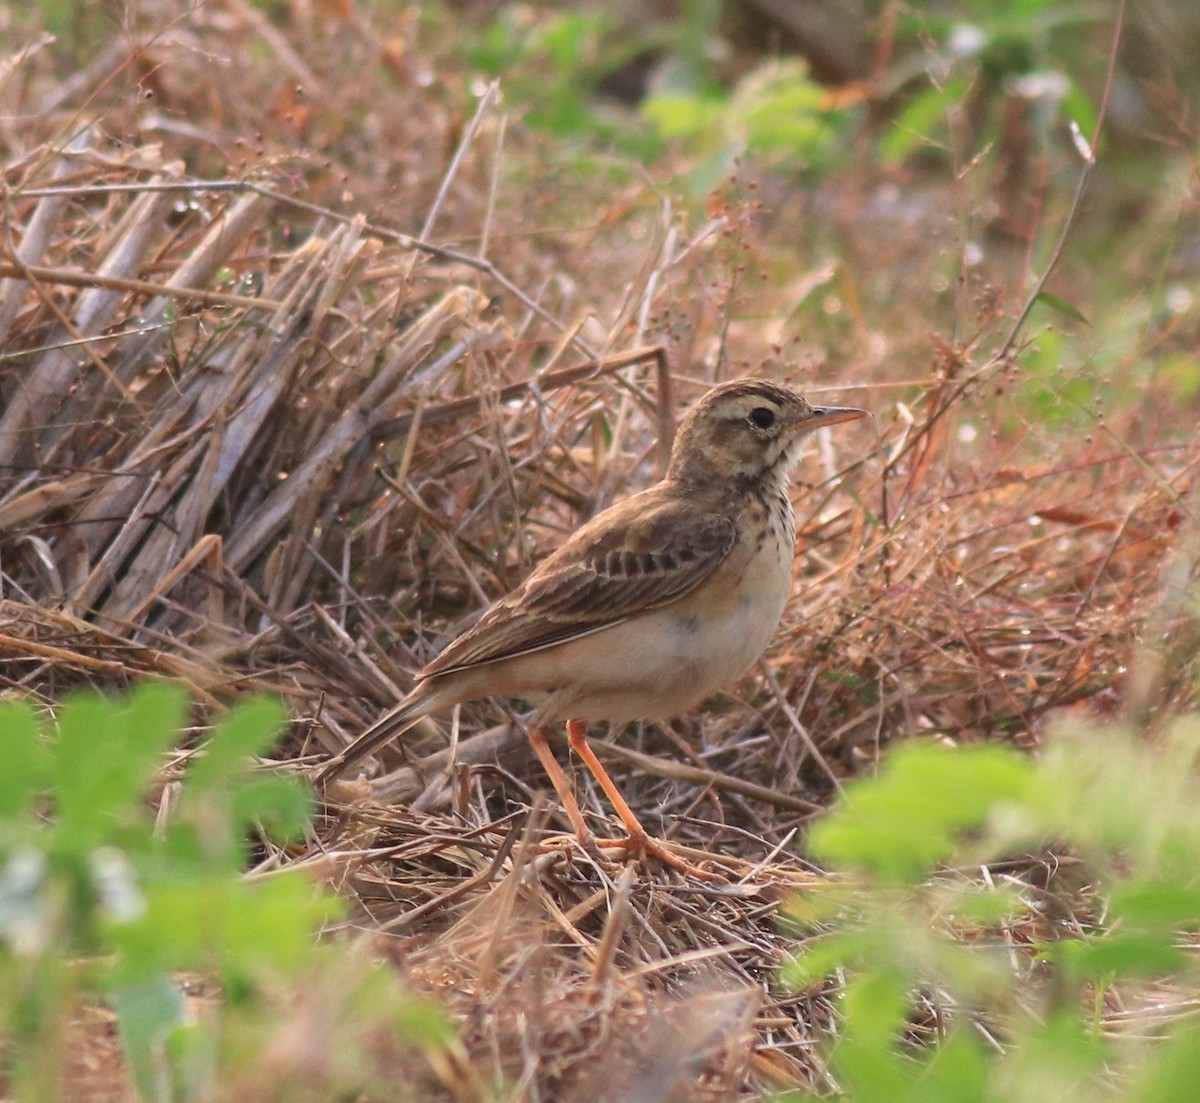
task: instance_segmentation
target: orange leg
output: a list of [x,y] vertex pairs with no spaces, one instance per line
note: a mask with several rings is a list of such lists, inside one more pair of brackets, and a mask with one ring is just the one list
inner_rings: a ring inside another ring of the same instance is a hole
[[593,775],[621,820],[626,832],[634,846],[630,849],[642,849],[649,836],[587,741],[586,736],[586,726],[582,721],[569,720],[567,726],[569,745]]
[[[587,742],[585,723],[571,719],[567,724],[569,744],[593,775],[621,820],[629,838],[621,840],[599,840],[599,846],[616,846],[638,854],[646,854],[679,871],[705,881],[726,883],[726,878],[702,869],[671,851],[662,843],[649,837],[645,829],[620,792],[605,768]],[[583,823],[578,807],[572,796],[571,805]],[[561,770],[555,760],[553,767],[565,784]],[[571,806],[567,806],[568,817],[574,822],[571,812]],[[558,790],[558,784],[551,773],[551,779]],[[546,754],[553,760],[546,746]]]
[[581,845],[588,853],[598,854],[594,836],[586,823],[565,775],[550,749],[546,729],[542,727],[531,727],[528,732],[528,738],[536,754],[551,782],[575,833]]

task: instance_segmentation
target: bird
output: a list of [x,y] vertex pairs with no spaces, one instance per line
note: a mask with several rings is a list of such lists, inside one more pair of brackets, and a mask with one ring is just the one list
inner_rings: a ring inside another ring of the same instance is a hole
[[[314,781],[326,785],[427,716],[471,700],[497,696],[514,697],[536,706],[527,726],[527,737],[553,786],[578,843],[593,857],[614,846],[704,880],[723,881],[650,837],[587,742],[587,725],[606,721],[613,732],[636,720],[674,718],[738,679],[761,657],[777,628],[791,592],[796,529],[788,485],[805,436],[817,429],[865,417],[868,412],[854,407],[818,406],[774,380],[750,377],[712,386],[688,411],[678,429],[665,476],[658,483],[598,513],[541,561],[517,588],[496,602],[415,675],[415,687],[394,707],[321,767]],[[565,723],[569,746],[593,775],[623,824],[625,838],[596,839],[548,742],[551,730]]]

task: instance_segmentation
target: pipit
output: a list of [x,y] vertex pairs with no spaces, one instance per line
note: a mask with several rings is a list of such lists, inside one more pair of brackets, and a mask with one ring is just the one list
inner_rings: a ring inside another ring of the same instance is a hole
[[[330,781],[431,713],[487,696],[513,696],[536,705],[527,733],[581,845],[593,855],[610,846],[653,857],[681,871],[710,880],[719,880],[649,836],[588,744],[585,726],[605,720],[614,730],[637,719],[663,719],[683,712],[741,676],[763,653],[777,627],[791,590],[795,535],[788,481],[803,437],[815,429],[864,417],[864,409],[814,406],[794,392],[767,380],[747,379],[715,386],[692,408],[680,426],[666,476],[660,483],[598,514],[536,567],[521,586],[497,602],[416,675],[416,687],[395,707],[320,769],[317,782]],[[550,726],[565,722],[570,746],[596,778],[628,833],[625,839],[595,839],[547,740]]]

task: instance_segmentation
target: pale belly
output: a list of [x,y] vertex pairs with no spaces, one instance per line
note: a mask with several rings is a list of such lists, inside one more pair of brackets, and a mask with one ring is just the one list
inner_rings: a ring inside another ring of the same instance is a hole
[[776,631],[791,588],[791,547],[761,550],[752,563],[726,571],[698,596],[690,595],[666,607],[557,646],[504,663],[504,686],[492,681],[486,692],[518,695],[539,706],[535,722],[548,724],[572,719],[621,724],[637,719],[663,719],[679,714],[735,682],[760,658]]

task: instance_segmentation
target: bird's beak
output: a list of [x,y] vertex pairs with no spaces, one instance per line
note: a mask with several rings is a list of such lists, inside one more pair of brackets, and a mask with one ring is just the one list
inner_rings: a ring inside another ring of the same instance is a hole
[[804,430],[808,431],[869,416],[869,411],[858,408],[826,406],[828,407],[812,407],[812,415],[799,423],[798,427],[802,426]]

